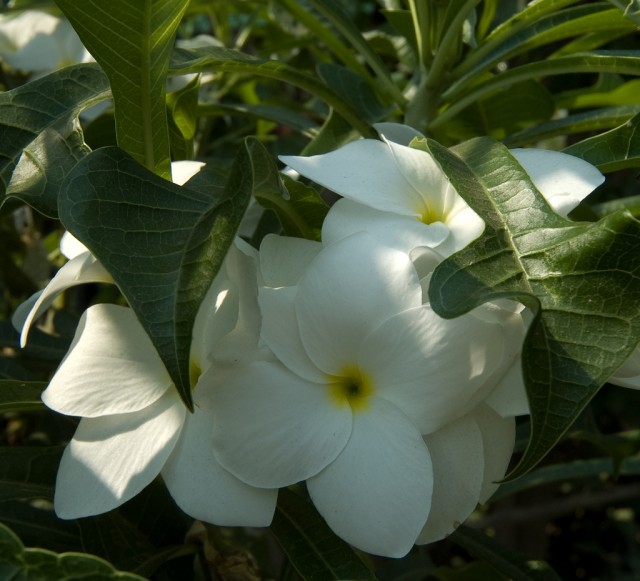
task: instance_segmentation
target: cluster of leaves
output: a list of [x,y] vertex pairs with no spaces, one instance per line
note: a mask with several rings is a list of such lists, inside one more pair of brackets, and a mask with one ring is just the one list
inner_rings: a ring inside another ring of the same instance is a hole
[[[98,63],[75,65],[13,88],[9,76],[0,99],[0,185],[5,216],[22,202],[44,217],[60,221],[104,264],[151,337],[187,406],[192,407],[187,360],[194,315],[228,248],[251,196],[279,218],[262,220],[252,242],[271,230],[316,239],[327,207],[313,188],[280,178],[274,153],[321,154],[357,137],[376,137],[375,122],[403,121],[430,137],[422,145],[436,158],[457,189],[489,225],[482,238],[438,267],[430,289],[431,304],[444,316],[455,317],[490,299],[515,297],[538,313],[525,344],[523,362],[531,409],[530,443],[513,475],[526,474],[563,437],[613,371],[628,357],[640,339],[640,245],[639,198],[610,194],[599,205],[581,209],[586,222],[569,221],[556,216],[505,147],[547,144],[589,161],[608,174],[640,165],[638,82],[640,50],[629,49],[629,36],[638,29],[638,12],[612,1],[542,0],[514,13],[497,0],[343,2],[328,0],[231,2],[146,0],[142,3],[56,0]],[[164,562],[198,552],[207,564],[204,547],[224,542],[182,545],[180,538],[154,538],[149,516],[139,503],[104,518],[65,526],[41,506],[51,495],[58,449],[6,446],[3,450],[2,517],[29,544],[42,544],[28,523],[45,523],[49,550],[83,550],[109,559],[115,566],[149,576]],[[297,573],[303,579],[376,579],[372,568],[332,535],[301,497],[283,493],[272,529]],[[0,409],[14,415],[41,408],[38,397],[46,379],[66,350],[70,335],[63,321],[55,321],[56,334],[34,333],[28,350],[16,356],[17,338],[8,321],[2,321]],[[553,573],[463,528],[452,540],[512,579],[553,578]],[[64,567],[93,567],[93,578],[126,579],[99,561],[88,565],[25,550],[11,534],[3,532],[2,549],[15,571],[46,569],[49,575],[74,578]],[[6,250],[5,315],[37,285],[24,272],[24,249],[10,224],[18,251]],[[182,188],[170,183],[170,160],[195,158],[207,161],[207,168]],[[174,48],[174,36],[191,37],[200,31],[213,32],[223,46]],[[109,98],[114,108],[91,123],[77,121],[81,112]],[[184,87],[167,95],[166,78],[196,74]],[[47,443],[63,441],[70,425],[48,428]],[[171,528],[186,533],[182,516],[167,508]],[[158,506],[152,490],[138,502]],[[456,579],[456,573],[435,569],[439,578]],[[526,211],[512,212],[514,200],[521,200]],[[15,272],[27,282],[12,289]],[[562,478],[575,477],[568,467]]]

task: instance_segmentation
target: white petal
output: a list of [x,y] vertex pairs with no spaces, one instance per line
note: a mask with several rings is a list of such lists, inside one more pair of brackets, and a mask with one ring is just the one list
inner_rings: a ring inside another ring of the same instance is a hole
[[262,331],[263,340],[281,362],[290,370],[306,380],[318,383],[323,383],[327,381],[326,374],[322,373],[309,357],[300,338],[300,333],[295,308],[295,299],[297,295],[297,287],[283,287],[279,288],[260,288],[259,299],[260,306],[263,314]]
[[419,433],[407,417],[394,406],[382,400],[376,400],[367,413],[355,413],[351,438],[341,454],[320,473],[307,481],[309,493],[316,507],[336,534],[354,546],[369,553],[391,557],[402,557],[410,550],[428,515],[432,491],[432,470],[429,452]]
[[427,521],[415,543],[424,544],[441,540],[450,534],[471,514],[478,504],[484,475],[483,444],[480,428],[472,415],[466,415],[424,438],[432,458],[434,487],[430,512]]
[[517,356],[502,379],[498,383],[494,389],[486,398],[485,403],[488,405],[502,417],[526,415],[530,412],[524,381],[522,370],[522,363],[521,356]]
[[579,158],[559,152],[539,149],[512,149],[511,153],[525,169],[538,189],[544,196],[557,213],[565,216],[606,179],[595,166]]
[[49,283],[44,290],[31,297],[27,302],[19,306],[12,318],[12,323],[17,329],[22,331],[21,338],[21,347],[26,344],[29,330],[34,320],[41,316],[53,303],[60,293],[76,285],[90,283],[113,283],[113,279],[104,268],[90,253],[86,252],[79,255],[68,262],[63,266]]
[[608,382],[612,384],[633,389],[640,389],[640,346],[635,349],[635,350],[622,366],[617,370],[613,376],[608,379]]
[[281,161],[311,180],[345,197],[362,203],[378,210],[410,216],[419,216],[422,203],[422,196],[415,188],[411,179],[405,174],[407,170],[419,172],[419,176],[423,175],[421,168],[425,158],[432,159],[424,152],[400,146],[408,158],[400,168],[395,155],[389,145],[377,140],[363,139],[350,143],[339,149],[329,153],[310,157],[280,156]]
[[383,246],[367,233],[359,233],[325,248],[313,262],[299,283],[296,307],[301,339],[310,358],[324,373],[339,374],[344,365],[353,365],[357,359],[359,345],[368,332],[393,314],[421,304],[422,292],[415,270],[407,254]]
[[449,236],[439,245],[434,248],[445,258],[460,250],[479,237],[484,230],[485,226],[484,220],[479,216],[469,207],[465,203],[465,207],[454,214],[446,217],[446,225],[449,230]]
[[64,452],[58,472],[54,501],[55,510],[60,518],[70,519],[100,514],[116,508],[137,494],[157,476],[174,446],[181,428],[186,410],[173,390],[152,405],[139,412],[86,419],[81,420],[74,436]]
[[42,396],[44,403],[49,407],[63,414],[92,417],[131,412],[141,410],[156,401],[166,392],[173,389],[171,379],[150,340],[130,309],[110,304],[99,304],[90,307],[83,314],[70,349]]
[[515,421],[513,417],[505,418],[501,417],[489,407],[485,405],[479,405],[474,410],[471,415],[478,425],[482,436],[484,464],[483,484],[479,499],[480,504],[486,502],[499,486],[498,481],[504,478],[507,469],[514,449],[516,432]]
[[182,160],[182,161],[171,162],[172,180],[176,185],[183,185],[201,169],[206,163],[196,161]]
[[65,231],[61,238],[59,245],[60,251],[66,258],[70,259],[74,258],[83,253],[88,252],[87,247],[69,232]]
[[389,141],[402,145],[408,146],[411,141],[415,138],[424,138],[424,135],[415,129],[407,125],[388,122],[374,123],[374,128],[378,131],[379,135]]
[[392,248],[405,252],[409,252],[415,248],[423,246],[432,247],[440,245],[449,235],[449,228],[440,222],[426,224],[416,217],[412,216],[404,216],[387,212],[383,212],[345,198],[340,200],[334,204],[325,218],[322,229],[322,240],[325,245],[329,245],[350,235],[362,231],[370,233],[376,240]]
[[351,411],[349,406],[338,406],[331,401],[326,386],[304,381],[278,363],[256,362],[243,367],[224,382],[214,394],[213,421],[214,455],[223,466],[243,481],[254,486],[273,488],[293,484],[317,473],[336,457],[345,445],[351,432]]
[[290,286],[297,284],[300,278],[312,260],[322,249],[322,245],[318,242],[296,238],[273,235],[268,235],[263,240],[260,249],[260,264],[261,284],[270,287]]
[[272,520],[277,498],[277,489],[263,489],[252,487],[239,480],[220,465],[213,455],[212,432],[212,416],[197,407],[196,397],[196,409],[192,415],[187,415],[184,427],[177,443],[162,471],[162,475],[170,493],[180,508],[193,518],[221,526],[242,526],[259,527],[268,526]]
[[363,341],[359,357],[360,369],[373,378],[374,388],[380,396],[394,403],[408,415],[424,435],[441,428],[448,422],[470,411],[479,397],[488,377],[501,362],[504,354],[504,336],[501,325],[486,323],[468,315],[449,320],[442,319],[433,312],[428,305],[405,311],[385,321]]

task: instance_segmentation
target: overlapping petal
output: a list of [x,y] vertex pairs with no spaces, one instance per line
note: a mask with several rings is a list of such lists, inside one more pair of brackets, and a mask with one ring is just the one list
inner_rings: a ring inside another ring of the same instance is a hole
[[266,286],[275,288],[283,286],[291,286],[297,284],[309,264],[322,249],[322,244],[314,241],[272,235],[268,235],[263,240],[260,249],[260,266],[261,284]]
[[241,367],[237,373],[230,375],[216,391],[213,412],[213,441],[216,458],[231,473],[252,486],[272,488],[293,484],[316,474],[335,459],[349,439],[352,423],[350,406],[338,406],[328,398],[326,386],[302,380],[279,363],[258,361]]
[[381,399],[374,402],[369,413],[355,414],[351,438],[339,456],[321,472],[306,482],[314,504],[336,534],[361,550],[389,557],[402,557],[410,550],[429,513],[431,502],[433,474],[429,452],[419,432],[408,418],[392,404]]
[[353,364],[357,359],[359,345],[370,330],[395,313],[421,304],[422,294],[417,275],[407,255],[379,244],[373,237],[365,233],[358,233],[351,237],[327,247],[317,256],[299,283],[296,309],[301,339],[310,358],[325,373],[338,375],[345,364]]
[[484,474],[483,443],[480,429],[472,414],[468,414],[450,423],[434,433],[423,437],[431,455],[433,467],[433,493],[430,512],[426,523],[416,540],[416,544],[425,544],[440,540],[452,533],[459,524],[466,520],[476,507],[480,497]]
[[211,443],[212,435],[212,416],[196,406],[195,412],[187,417],[180,437],[171,455],[162,470],[163,479],[170,493],[180,508],[194,518],[222,526],[241,526],[260,527],[269,525],[272,519],[277,499],[277,489],[264,489],[252,487],[241,481],[222,467],[214,457]]
[[423,434],[429,434],[441,428],[448,422],[470,411],[481,394],[479,390],[484,386],[486,379],[503,360],[505,348],[501,325],[483,322],[468,315],[445,321],[434,313],[428,304],[399,313],[388,319],[369,335],[362,344],[358,359],[360,366],[375,379],[375,388],[380,396],[392,402],[407,414]]
[[60,518],[70,519],[100,514],[113,509],[135,496],[157,476],[177,441],[186,411],[175,392],[171,390],[151,405],[134,413],[111,415],[95,418],[86,418],[81,421],[72,440],[65,449],[58,472],[54,501],[55,510]]
[[140,411],[157,401],[168,391],[173,391],[171,378],[146,333],[130,309],[110,304],[99,304],[89,308],[82,316],[70,349],[42,396],[44,403],[49,407],[61,413],[86,417],[94,417]]

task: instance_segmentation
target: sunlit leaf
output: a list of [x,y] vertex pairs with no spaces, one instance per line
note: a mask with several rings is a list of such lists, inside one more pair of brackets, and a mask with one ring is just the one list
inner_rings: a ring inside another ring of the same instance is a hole
[[189,0],[143,0],[135,3],[125,0],[111,0],[107,3],[101,0],[56,0],[59,6],[67,17],[85,45],[106,73],[110,83],[115,104],[116,131],[119,146],[150,170],[166,178],[170,177],[169,137],[167,128],[165,102],[167,71],[176,31]]

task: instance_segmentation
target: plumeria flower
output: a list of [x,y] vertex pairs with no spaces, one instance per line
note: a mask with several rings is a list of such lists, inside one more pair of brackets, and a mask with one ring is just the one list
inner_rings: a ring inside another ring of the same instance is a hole
[[71,347],[42,396],[44,403],[59,413],[81,417],[77,430],[62,456],[55,489],[54,508],[59,517],[67,519],[96,515],[114,509],[137,494],[160,473],[177,504],[193,518],[221,525],[266,526],[271,522],[278,491],[252,487],[232,476],[215,459],[209,442],[212,418],[209,410],[214,386],[224,376],[225,368],[257,349],[259,318],[256,293],[255,252],[239,239],[232,247],[199,310],[194,327],[190,359],[191,381],[194,392],[195,413],[188,413],[151,341],[129,308],[106,304],[93,305],[83,314]]
[[[436,161],[425,151],[389,140],[386,136],[405,142],[420,134],[395,124],[382,124],[382,140],[368,139],[358,140],[330,153],[310,157],[280,156],[282,161],[305,177],[343,196],[331,209],[323,224],[322,239],[328,244],[358,231],[366,231],[393,247],[408,253],[422,247],[435,249],[442,257],[447,257],[478,237],[484,229],[484,222],[458,194]],[[511,151],[555,210],[564,216],[605,179],[593,165],[564,153],[535,149],[517,149]]]
[[361,549],[379,555],[401,557],[417,542],[431,542],[447,535],[496,489],[493,483],[504,475],[514,444],[514,419],[503,418],[484,402],[514,360],[522,337],[522,322],[516,313],[508,319],[472,313],[454,320],[441,320],[423,300],[423,290],[409,255],[386,246],[366,233],[359,233],[328,246],[299,239],[267,237],[261,246],[259,299],[263,320],[261,340],[276,355],[238,367],[216,388],[213,414],[214,454],[223,466],[249,485],[271,489],[305,480],[313,503],[336,534]]
[[0,55],[3,61],[12,68],[32,72],[36,76],[40,76],[72,64],[91,62],[92,58],[67,20],[41,11],[27,10],[19,14],[0,16]]
[[[44,289],[34,294],[17,308],[12,317],[12,323],[21,333],[20,343],[23,348],[26,344],[31,326],[53,303],[62,292],[76,285],[92,283],[103,283],[114,284],[113,278],[84,245],[69,233],[65,232],[61,238],[60,247],[60,252],[70,260],[61,267],[54,277]],[[179,185],[183,185],[203,167],[205,163],[193,161],[178,161],[171,164],[173,182]]]

